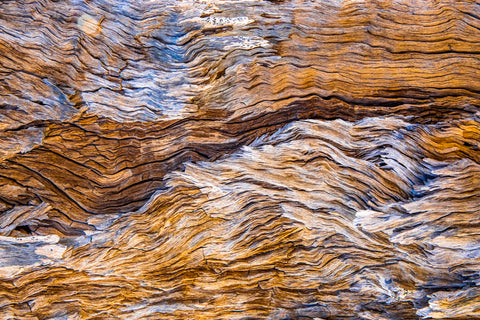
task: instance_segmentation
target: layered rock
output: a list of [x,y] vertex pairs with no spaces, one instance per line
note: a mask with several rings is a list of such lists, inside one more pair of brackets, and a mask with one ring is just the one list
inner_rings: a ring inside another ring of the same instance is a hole
[[0,313],[2,318],[48,319],[475,319],[480,313],[478,216],[480,169],[479,66],[480,6],[470,1],[69,1],[3,1],[0,7],[0,211]]

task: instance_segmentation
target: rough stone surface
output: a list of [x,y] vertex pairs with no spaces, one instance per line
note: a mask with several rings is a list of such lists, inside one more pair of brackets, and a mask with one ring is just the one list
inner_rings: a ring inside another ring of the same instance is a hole
[[416,319],[480,319],[480,5],[477,1],[425,0],[209,1],[1,0],[0,9],[0,319]]

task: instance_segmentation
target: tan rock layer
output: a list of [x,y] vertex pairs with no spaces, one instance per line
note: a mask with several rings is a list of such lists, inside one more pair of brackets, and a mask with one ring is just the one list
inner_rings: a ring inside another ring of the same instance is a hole
[[479,111],[480,5],[472,1],[145,1],[3,1],[0,5],[0,259],[0,319],[471,319],[480,318],[478,220],[480,168]]

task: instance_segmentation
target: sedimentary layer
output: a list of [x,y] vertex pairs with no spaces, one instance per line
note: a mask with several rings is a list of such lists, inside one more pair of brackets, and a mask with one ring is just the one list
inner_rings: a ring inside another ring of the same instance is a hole
[[20,1],[2,1],[0,7],[0,316],[6,319],[474,319],[480,317],[479,263],[480,101],[480,5],[473,1],[154,1]]

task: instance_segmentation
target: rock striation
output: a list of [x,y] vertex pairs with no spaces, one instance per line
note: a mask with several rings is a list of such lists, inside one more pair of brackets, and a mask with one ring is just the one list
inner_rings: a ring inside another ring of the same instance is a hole
[[325,0],[311,1],[145,0],[3,0],[0,4],[0,319],[309,319],[480,319],[480,5],[477,1],[425,0]]

